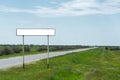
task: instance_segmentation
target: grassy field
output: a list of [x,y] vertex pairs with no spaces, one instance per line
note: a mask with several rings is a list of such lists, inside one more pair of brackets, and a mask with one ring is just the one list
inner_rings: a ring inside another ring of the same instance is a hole
[[5,70],[1,70],[0,73],[0,80],[119,80],[120,78],[120,51],[114,51],[106,50],[103,48],[99,48],[97,49],[80,52],[78,52],[71,54],[69,54],[67,55],[54,58],[53,57],[50,61],[50,69],[46,69],[46,60],[42,60],[42,61],[35,62],[31,64],[26,65],[26,69],[23,70],[22,67],[16,67],[9,69]]

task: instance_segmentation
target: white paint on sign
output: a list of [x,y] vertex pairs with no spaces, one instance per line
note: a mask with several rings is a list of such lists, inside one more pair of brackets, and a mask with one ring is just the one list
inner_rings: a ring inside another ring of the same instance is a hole
[[49,36],[55,35],[55,29],[44,29],[46,28],[42,29],[29,29],[31,28],[26,29],[22,28],[24,29],[17,29],[17,35],[20,36],[24,35],[27,36],[44,36],[51,35]]

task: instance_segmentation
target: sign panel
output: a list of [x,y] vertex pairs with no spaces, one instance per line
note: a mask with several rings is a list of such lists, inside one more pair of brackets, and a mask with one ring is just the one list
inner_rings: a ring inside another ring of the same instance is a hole
[[20,36],[20,35],[23,36],[21,35],[30,36],[44,36],[51,35],[49,36],[55,35],[55,29],[44,29],[46,28],[42,29],[29,29],[31,28],[26,29],[22,28],[24,29],[17,29],[17,35]]

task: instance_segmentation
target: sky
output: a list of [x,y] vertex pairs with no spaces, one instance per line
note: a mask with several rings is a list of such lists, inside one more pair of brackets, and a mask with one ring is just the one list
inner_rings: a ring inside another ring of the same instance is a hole
[[[51,36],[50,39],[50,44],[53,45],[109,45],[120,46],[120,0],[0,0],[0,44],[22,44],[22,37],[20,36],[16,36],[16,29],[19,28],[53,28],[57,31],[56,32],[55,36]],[[42,45],[47,44],[47,37],[45,36],[25,36],[25,44],[38,44]]]

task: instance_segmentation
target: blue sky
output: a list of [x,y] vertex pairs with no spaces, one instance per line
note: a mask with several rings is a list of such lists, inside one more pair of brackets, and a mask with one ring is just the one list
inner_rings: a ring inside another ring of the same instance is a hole
[[[50,44],[71,45],[73,44],[76,45],[120,45],[120,0],[0,0],[0,44],[21,44],[22,39],[20,36],[16,36],[16,28],[55,28],[56,30],[56,36],[52,36],[50,39]],[[28,44],[46,44],[46,37],[44,36],[26,36],[25,39],[25,43]]]

